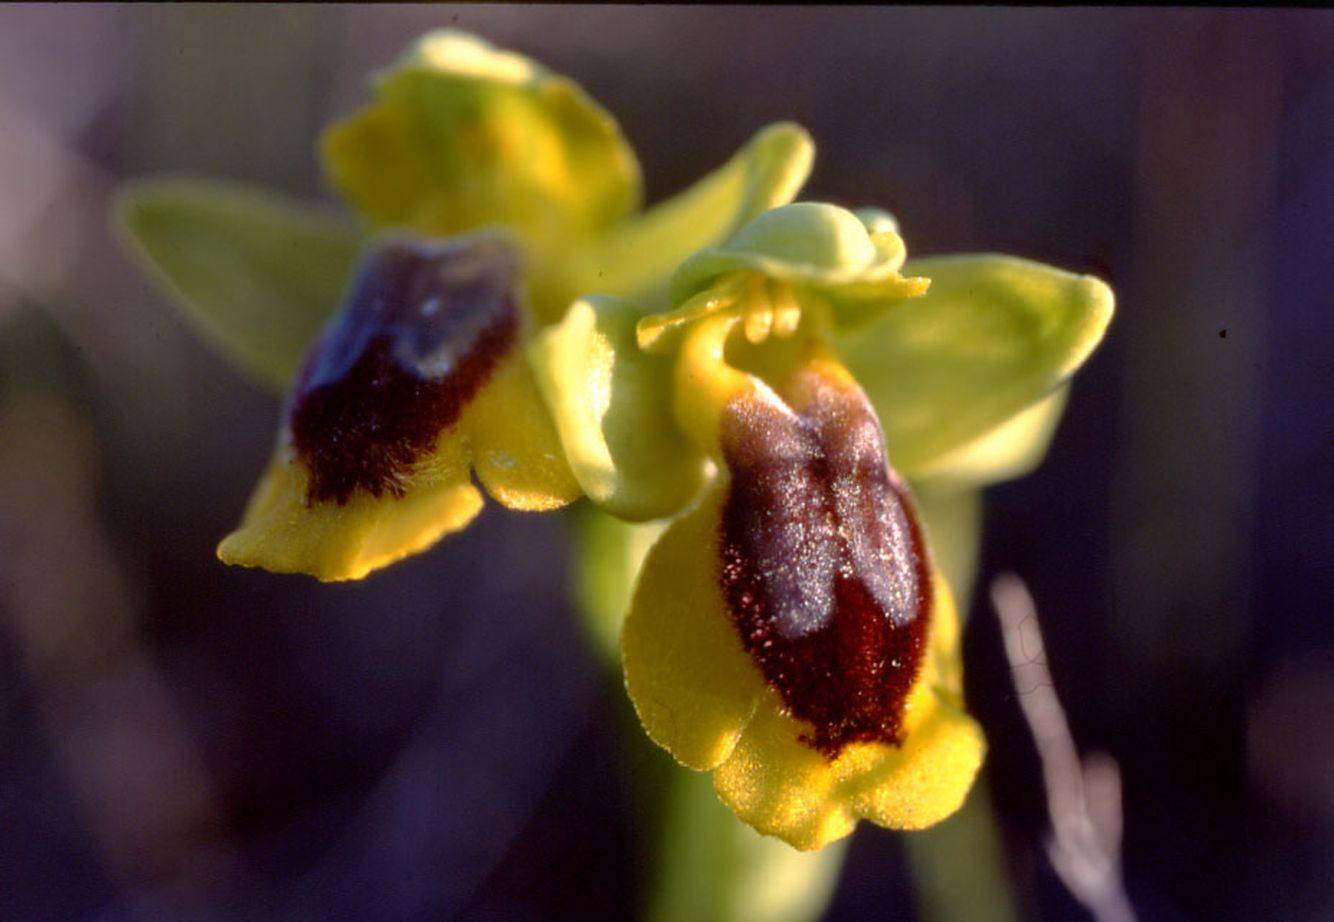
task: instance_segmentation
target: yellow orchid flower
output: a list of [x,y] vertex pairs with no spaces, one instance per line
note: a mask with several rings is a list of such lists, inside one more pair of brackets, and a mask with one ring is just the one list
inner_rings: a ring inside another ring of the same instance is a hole
[[[629,695],[648,734],[687,767],[711,772],[717,793],[747,824],[805,850],[845,836],[862,817],[891,828],[924,828],[961,805],[986,751],[981,729],[964,713],[955,593],[966,593],[976,540],[978,488],[1027,471],[1040,459],[1061,412],[1069,379],[1103,336],[1113,297],[1102,282],[1011,257],[984,254],[911,260],[891,215],[793,200],[814,156],[806,132],[788,123],[766,127],[721,168],[670,200],[641,212],[639,166],[613,119],[571,82],[522,57],[453,31],[426,35],[376,81],[376,100],[322,136],[325,174],[356,212],[351,221],[230,184],[170,180],[134,183],[121,194],[119,216],[131,247],[208,335],[250,373],[289,392],[275,453],[237,528],[218,548],[224,561],[333,580],[356,579],[468,525],[488,494],[512,509],[553,510],[583,495],[623,527],[642,522],[643,566],[629,552],[603,582],[631,598],[593,607],[625,614],[619,649]],[[631,539],[604,530],[604,547],[623,551]]]
[[272,386],[291,388],[277,447],[238,527],[218,548],[223,561],[332,580],[357,579],[467,525],[484,504],[472,477],[509,508],[544,511],[581,496],[522,345],[583,290],[664,303],[669,273],[693,250],[724,240],[751,217],[792,199],[809,171],[813,147],[802,129],[783,123],[763,129],[731,161],[675,198],[642,212],[639,165],[614,119],[573,83],[520,56],[456,31],[428,33],[375,81],[376,100],[324,132],[320,147],[327,177],[357,213],[351,221],[231,183],[154,179],[129,185],[119,199],[120,225],[133,251],[208,335],[246,370]]
[[[1111,293],[1098,281],[1002,256],[908,262],[888,216],[801,202],[762,214],[726,242],[687,259],[672,281],[677,308],[639,319],[637,345],[671,355],[676,426],[717,471],[703,495],[647,550],[620,638],[627,691],[649,736],[690,769],[713,771],[715,792],[743,821],[800,849],[816,849],[849,833],[859,818],[900,830],[928,827],[960,807],[982,762],[986,744],[980,729],[963,710],[958,620],[942,564],[959,571],[966,565],[937,559],[931,539],[949,529],[923,520],[895,452],[909,459],[914,476],[936,495],[1011,475],[1041,452],[1067,379],[1100,338],[1110,316]],[[972,358],[973,370],[888,381],[868,374],[877,390],[863,391],[854,374],[859,364],[900,360],[910,368],[955,352]],[[914,429],[917,420],[957,406],[972,414],[946,438]]]

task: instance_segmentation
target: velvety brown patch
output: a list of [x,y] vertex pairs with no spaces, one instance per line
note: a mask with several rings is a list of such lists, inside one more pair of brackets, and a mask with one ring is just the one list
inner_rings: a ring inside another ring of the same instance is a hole
[[484,239],[443,244],[392,242],[367,255],[346,301],[309,356],[292,395],[288,419],[294,449],[310,470],[307,504],[329,501],[344,504],[358,488],[377,496],[403,494],[405,477],[461,412],[515,342],[519,328],[517,257],[512,249],[499,240]]
[[923,662],[931,601],[931,581],[922,536],[903,485],[888,465],[879,423],[862,392],[807,373],[792,388],[801,398],[796,411],[753,396],[733,403],[725,415],[722,435],[725,459],[732,476],[721,524],[721,583],[743,645],[792,716],[813,726],[801,739],[833,760],[848,743],[866,741],[900,744],[903,707]]

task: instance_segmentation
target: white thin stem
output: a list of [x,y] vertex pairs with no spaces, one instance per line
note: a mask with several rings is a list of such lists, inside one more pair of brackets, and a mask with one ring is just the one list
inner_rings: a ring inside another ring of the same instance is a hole
[[1013,574],[1002,574],[992,583],[990,593],[1001,626],[1003,639],[1020,707],[1033,736],[1041,763],[1052,832],[1045,845],[1053,867],[1070,892],[1100,922],[1134,922],[1135,915],[1124,888],[1120,857],[1122,818],[1120,773],[1116,762],[1106,753],[1096,753],[1081,762],[1049,670],[1035,603],[1023,581]]

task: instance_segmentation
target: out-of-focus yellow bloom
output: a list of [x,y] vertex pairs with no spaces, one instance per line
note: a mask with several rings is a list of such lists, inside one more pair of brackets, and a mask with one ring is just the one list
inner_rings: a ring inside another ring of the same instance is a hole
[[[697,248],[722,241],[753,216],[792,199],[808,173],[813,154],[806,132],[789,123],[767,127],[723,167],[673,199],[642,212],[639,165],[614,119],[573,83],[518,55],[458,32],[428,33],[375,82],[376,101],[325,131],[320,147],[328,179],[357,212],[353,223],[229,184],[169,180],[134,183],[121,193],[119,215],[133,249],[204,330],[246,369],[281,387],[297,379],[273,457],[238,527],[218,548],[223,561],[328,579],[354,579],[420,549],[468,523],[483,505],[472,474],[493,497],[513,509],[559,508],[581,494],[522,346],[543,324],[560,316],[576,292],[595,290],[648,303],[665,302],[666,279]],[[417,432],[423,419],[439,420],[438,432]]]

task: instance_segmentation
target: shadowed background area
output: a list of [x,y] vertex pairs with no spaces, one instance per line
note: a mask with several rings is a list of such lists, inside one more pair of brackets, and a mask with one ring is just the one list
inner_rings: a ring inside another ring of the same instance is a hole
[[[1126,888],[1144,918],[1329,918],[1334,904],[1334,666],[1330,380],[1334,380],[1334,18],[1315,12],[434,7],[23,7],[0,9],[0,916],[7,918],[622,918],[633,914],[646,874],[612,708],[569,606],[567,521],[488,510],[467,533],[361,584],[336,586],[221,567],[212,548],[235,521],[270,446],[280,403],[209,352],[118,251],[107,229],[107,195],[120,178],[160,172],[243,179],[307,197],[327,197],[311,151],[318,128],[366,99],[366,77],[429,27],[462,27],[574,77],[620,119],[643,164],[651,201],[705,173],[766,122],[790,117],[808,126],[820,148],[807,197],[892,209],[914,254],[988,248],[1104,276],[1120,303],[1109,339],[1077,381],[1049,458],[1036,474],[990,493],[981,576],[1014,569],[1029,583],[1042,613],[1051,669],[1081,749],[1109,751],[1124,772]],[[976,593],[965,642],[968,699],[992,740],[984,781],[996,806],[1015,903],[1025,918],[1081,918],[1047,862],[1041,777],[984,593]],[[862,827],[827,914],[833,920],[915,913],[900,836]]]

